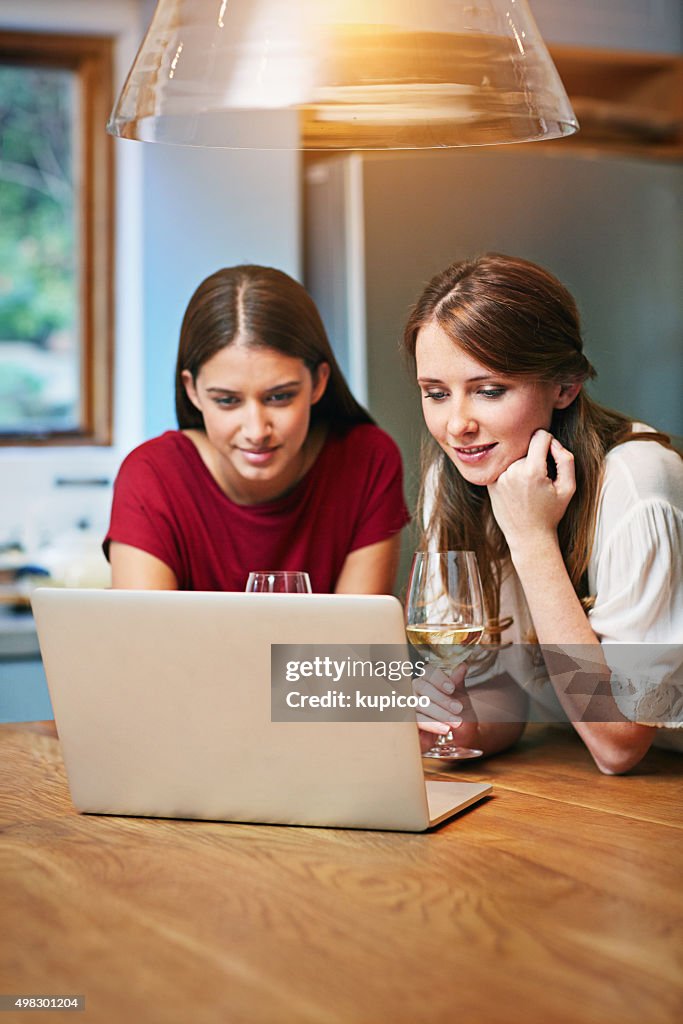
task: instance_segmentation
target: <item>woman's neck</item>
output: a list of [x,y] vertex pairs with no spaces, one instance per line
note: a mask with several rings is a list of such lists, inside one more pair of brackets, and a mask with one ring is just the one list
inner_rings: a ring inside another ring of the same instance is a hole
[[305,441],[296,458],[291,459],[281,473],[271,479],[263,481],[247,479],[240,475],[232,465],[209,440],[205,432],[199,429],[186,429],[181,431],[195,446],[204,464],[218,486],[228,498],[237,504],[246,506],[265,503],[283,498],[292,491],[312,467],[324,445],[327,435],[327,428],[324,423],[311,427]]

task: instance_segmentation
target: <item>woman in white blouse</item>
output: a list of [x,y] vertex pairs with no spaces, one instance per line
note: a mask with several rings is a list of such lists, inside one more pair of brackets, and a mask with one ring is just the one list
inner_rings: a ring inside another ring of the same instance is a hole
[[[434,441],[426,452],[421,495],[426,542],[431,548],[475,550],[481,567],[489,619],[495,623],[511,615],[514,623],[504,640],[539,642],[546,659],[540,670],[603,773],[621,773],[637,765],[655,739],[683,724],[683,462],[664,435],[594,403],[583,386],[596,373],[584,354],[576,303],[559,281],[539,266],[517,258],[492,254],[452,265],[431,281],[411,312],[403,344],[416,367],[426,425]],[[440,709],[434,714],[459,730],[458,741],[494,753],[513,742],[524,728],[519,701],[509,700],[496,722],[472,721],[462,671],[428,691]],[[525,689],[538,690],[539,661],[517,680]],[[482,706],[501,706],[494,683],[491,690]],[[424,728],[444,732],[444,722],[432,721]]]

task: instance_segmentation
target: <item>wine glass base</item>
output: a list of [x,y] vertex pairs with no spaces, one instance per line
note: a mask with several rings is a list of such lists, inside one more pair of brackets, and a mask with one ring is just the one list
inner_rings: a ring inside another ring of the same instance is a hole
[[483,757],[483,751],[478,749],[462,747],[456,745],[445,744],[431,749],[422,754],[423,757],[442,761],[449,761],[462,760]]

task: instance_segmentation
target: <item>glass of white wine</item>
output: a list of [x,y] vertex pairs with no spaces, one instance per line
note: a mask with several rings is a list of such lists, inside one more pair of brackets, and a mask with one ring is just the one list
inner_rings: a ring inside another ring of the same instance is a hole
[[250,572],[245,590],[246,592],[263,593],[312,593],[310,578],[307,572],[297,571],[278,571],[258,571]]
[[[470,551],[417,552],[413,558],[406,605],[406,631],[409,642],[429,664],[437,665],[447,674],[451,672],[472,653],[472,647],[480,642],[484,632],[485,618],[482,586],[475,553]],[[448,761],[482,756],[482,750],[458,746],[450,730],[447,735],[439,736],[435,745],[422,756]]]

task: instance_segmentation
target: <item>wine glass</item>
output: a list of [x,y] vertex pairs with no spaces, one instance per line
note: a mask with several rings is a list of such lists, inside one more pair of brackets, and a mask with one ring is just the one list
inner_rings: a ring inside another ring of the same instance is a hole
[[[485,625],[483,594],[475,553],[470,551],[444,551],[440,552],[419,552],[414,555],[409,582],[406,610],[406,633],[409,641],[429,664],[438,664],[446,673],[451,672],[472,653],[471,648],[481,640]],[[483,751],[459,746],[450,731],[445,735],[439,736],[435,745],[422,756],[444,760],[457,760],[481,756]]]
[[250,572],[245,590],[249,592],[260,593],[312,593],[310,578],[307,572],[297,571],[278,571],[260,571]]

